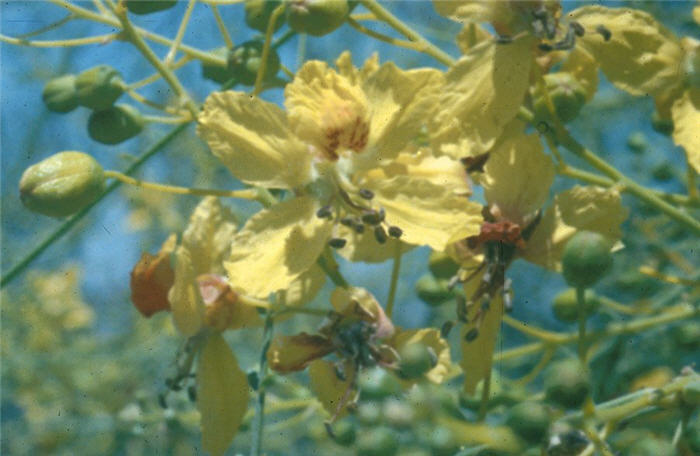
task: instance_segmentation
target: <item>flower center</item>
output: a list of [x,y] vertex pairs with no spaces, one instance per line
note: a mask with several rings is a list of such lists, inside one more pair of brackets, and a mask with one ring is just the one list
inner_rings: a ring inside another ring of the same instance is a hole
[[333,97],[325,103],[321,118],[321,127],[323,135],[322,152],[329,160],[336,161],[339,157],[339,153],[345,150],[351,150],[358,153],[363,151],[368,142],[369,132],[369,124],[366,112],[362,105],[354,101],[340,99]]

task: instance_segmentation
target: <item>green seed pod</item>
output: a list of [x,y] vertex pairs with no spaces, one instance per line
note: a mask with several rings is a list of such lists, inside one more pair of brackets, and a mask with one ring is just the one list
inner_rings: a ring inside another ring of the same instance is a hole
[[682,391],[682,395],[684,402],[692,406],[696,406],[700,405],[700,379],[695,381],[691,382],[684,386]]
[[72,111],[78,106],[78,102],[75,83],[76,79],[75,75],[69,74],[52,79],[45,84],[42,94],[42,99],[47,108],[52,112],[65,113]]
[[651,120],[652,128],[659,133],[669,136],[673,133],[674,127],[672,119],[662,117],[656,110],[652,115]]
[[[545,75],[544,80],[550,98],[554,106],[557,115],[561,121],[565,123],[571,121],[576,117],[586,101],[586,92],[584,88],[574,76],[566,72],[559,72]],[[545,97],[541,94],[536,94],[533,103],[534,110],[538,117],[543,118],[549,118],[549,111],[547,107]]]
[[588,288],[601,279],[612,265],[611,244],[609,240],[599,233],[587,231],[582,231],[575,234],[567,243],[562,254],[562,270],[564,278],[570,286]]
[[88,122],[88,132],[90,137],[94,140],[101,143],[111,145],[118,144],[139,134],[143,129],[145,122],[140,113],[134,108],[128,105],[119,104],[100,111],[94,111],[90,116]]
[[[575,289],[571,288],[558,294],[554,299],[552,303],[552,309],[555,316],[560,322],[571,323],[578,321],[578,304]],[[585,290],[585,304],[586,316],[589,317],[595,313],[601,303],[597,296],[590,290]]]
[[119,72],[113,68],[107,65],[99,65],[81,73],[77,76],[75,81],[78,103],[93,110],[100,110],[105,109],[113,105],[116,100],[121,96],[123,92],[121,76]]
[[72,215],[95,200],[105,188],[105,178],[102,167],[90,156],[81,152],[67,151],[58,153],[26,169],[22,176],[19,184],[20,196],[22,202],[28,209],[41,214],[53,217],[62,217]]
[[550,421],[549,411],[543,404],[536,402],[523,402],[516,405],[510,409],[505,423],[514,430],[519,435],[528,441],[533,443],[543,441],[547,434]]
[[544,380],[546,398],[551,401],[567,408],[575,408],[581,405],[589,393],[591,388],[589,377],[585,366],[581,364],[578,359],[566,359],[552,364],[545,373]]
[[434,307],[442,305],[450,299],[453,295],[450,289],[449,291],[447,280],[441,279],[437,279],[431,275],[426,274],[417,281],[415,287],[418,297],[427,304]]
[[349,12],[349,6],[347,0],[289,0],[287,11],[287,20],[290,27],[298,33],[305,33],[315,36],[323,36],[333,31],[342,25],[347,19]]
[[405,379],[416,379],[421,377],[435,366],[437,362],[436,354],[427,346],[421,343],[414,343],[404,346],[399,353],[400,357],[399,369],[398,374]]
[[144,15],[168,9],[174,6],[177,2],[177,0],[127,0],[125,1],[128,12],[139,15]]
[[[282,2],[278,0],[245,0],[244,10],[245,12],[245,22],[249,27],[264,33],[266,32],[269,20],[272,13]],[[275,25],[275,32],[283,25],[284,21],[282,17],[279,17]]]
[[359,436],[357,443],[357,456],[393,456],[398,453],[399,443],[396,437],[395,432],[388,428],[384,427],[370,429]]
[[444,279],[449,280],[455,275],[456,275],[459,269],[459,265],[454,262],[450,256],[443,252],[433,251],[429,257],[429,269],[433,276],[439,279]]
[[[228,62],[228,67],[230,71],[237,79],[241,83],[245,85],[253,85],[256,79],[258,70],[262,61],[263,42],[259,40],[251,40],[243,43],[237,46],[229,53]],[[264,80],[270,80],[276,75],[280,67],[280,62],[277,53],[271,48],[266,67]]]
[[339,421],[333,425],[333,440],[338,444],[342,446],[348,446],[355,442],[356,436],[356,428],[354,424],[350,419],[344,419]]
[[359,387],[362,399],[380,400],[390,396],[395,396],[401,393],[401,386],[398,380],[391,374],[385,370],[380,368],[374,368],[362,372],[359,378]]

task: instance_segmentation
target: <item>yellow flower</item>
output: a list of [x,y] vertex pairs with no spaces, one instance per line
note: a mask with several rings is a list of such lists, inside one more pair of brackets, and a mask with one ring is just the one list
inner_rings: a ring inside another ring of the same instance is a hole
[[[435,107],[435,94],[442,81],[442,74],[434,69],[400,70],[390,62],[379,67],[374,59],[369,59],[361,70],[351,66],[349,53],[339,57],[337,72],[323,62],[311,61],[305,64],[285,90],[285,111],[273,104],[236,92],[215,93],[208,98],[199,120],[198,133],[235,176],[246,183],[271,188],[288,189],[293,196],[253,216],[233,239],[234,248],[225,265],[230,283],[254,296],[262,297],[285,288],[312,268],[324,248],[329,244],[353,260],[380,261],[392,256],[397,238],[410,245],[428,245],[440,251],[457,239],[476,233],[480,220],[480,206],[466,199],[471,192],[463,170],[455,160],[433,158],[426,150],[416,150],[412,142]],[[453,190],[442,186],[446,180],[461,183]]]

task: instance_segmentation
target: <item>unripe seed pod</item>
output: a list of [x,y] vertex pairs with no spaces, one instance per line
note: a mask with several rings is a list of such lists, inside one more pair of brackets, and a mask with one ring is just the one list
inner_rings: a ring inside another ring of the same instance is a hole
[[117,99],[122,95],[123,91],[120,72],[107,65],[99,65],[90,69],[84,71],[77,76],[75,81],[78,103],[93,110],[102,110],[112,106]]
[[76,77],[70,74],[55,78],[47,82],[42,93],[42,99],[47,108],[52,112],[65,113],[72,111],[78,106],[78,102],[75,83]]
[[589,377],[585,366],[577,359],[566,359],[552,364],[545,374],[544,382],[546,398],[551,401],[567,408],[576,408],[581,405],[589,393],[591,388]]
[[395,432],[385,427],[375,427],[360,435],[357,442],[357,456],[393,456],[397,454],[399,445]]
[[433,276],[439,279],[450,279],[457,274],[459,267],[450,256],[445,253],[437,251],[434,251],[430,254],[428,267]]
[[[550,98],[554,106],[557,115],[561,121],[565,123],[571,121],[576,117],[586,101],[586,91],[579,81],[572,74],[565,72],[545,74],[544,80]],[[540,117],[546,118],[549,117],[549,112],[544,94],[536,94],[534,101],[534,109],[536,114]]]
[[[245,12],[245,22],[249,27],[264,33],[266,32],[270,17],[272,13],[282,2],[278,0],[245,0],[244,10]],[[283,18],[279,17],[275,25],[275,32],[281,27],[284,22]]]
[[547,409],[543,404],[536,402],[523,402],[514,406],[510,409],[505,423],[514,430],[518,434],[525,439],[533,443],[542,441],[546,435],[549,427],[550,419],[549,413]]
[[[578,321],[578,304],[575,289],[571,288],[560,293],[553,299],[552,304],[553,313],[558,320],[567,323],[572,323]],[[587,317],[593,315],[600,305],[600,301],[596,295],[590,290],[585,290],[585,313]]]
[[333,31],[342,25],[346,21],[349,11],[349,6],[347,0],[289,0],[287,20],[290,27],[299,33],[305,33],[315,36],[323,36]]
[[139,134],[143,129],[145,122],[140,113],[134,108],[128,105],[115,105],[104,110],[98,111],[94,111],[89,118],[88,123],[88,132],[91,138],[96,141],[105,144],[112,145],[120,143]]
[[126,0],[125,2],[128,11],[134,14],[143,15],[160,11],[171,8],[176,4],[177,0]]
[[611,244],[609,240],[599,233],[587,231],[581,231],[573,236],[567,243],[564,249],[562,257],[562,270],[564,278],[570,286],[588,288],[601,279],[612,265]]
[[417,281],[415,287],[418,297],[427,304],[434,307],[442,305],[452,297],[452,292],[449,290],[446,279],[437,279],[430,275],[426,274]]
[[[256,79],[258,70],[262,61],[263,43],[259,40],[251,40],[243,43],[237,46],[229,53],[228,62],[228,68],[239,83],[246,85],[253,85]],[[266,67],[264,80],[269,80],[275,76],[279,70],[280,66],[279,58],[276,52],[272,49],[270,49]]]
[[404,346],[399,353],[400,357],[399,368],[399,374],[402,378],[409,379],[416,379],[421,377],[427,372],[431,370],[437,363],[437,358],[435,353],[427,346],[421,343],[414,343]]
[[81,152],[67,151],[58,153],[42,161],[27,168],[23,174],[19,185],[21,202],[29,209],[40,214],[55,217],[62,217],[72,215],[95,200],[105,188],[105,177],[102,167],[90,156]]

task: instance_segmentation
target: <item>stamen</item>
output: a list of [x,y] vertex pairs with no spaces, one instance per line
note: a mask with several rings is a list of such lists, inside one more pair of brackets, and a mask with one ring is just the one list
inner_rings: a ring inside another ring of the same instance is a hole
[[585,35],[585,31],[584,27],[579,23],[580,22],[574,21],[569,22],[570,26],[574,31],[574,32],[577,36],[582,37]]
[[479,332],[477,328],[473,328],[467,332],[464,337],[465,342],[471,342],[475,340],[478,336]]
[[319,218],[324,219],[324,218],[328,219],[332,218],[332,213],[330,205],[326,205],[317,210],[316,215]]
[[597,25],[595,31],[598,33],[603,37],[605,41],[609,41],[611,39],[612,33],[609,29],[602,25]]
[[387,235],[384,229],[381,225],[378,225],[374,227],[374,234],[375,238],[379,244],[383,244],[386,243],[387,239]]
[[399,227],[395,226],[390,226],[388,229],[388,235],[394,238],[399,238],[402,236],[403,232]]
[[340,219],[340,223],[345,226],[350,228],[354,227],[357,222],[356,218],[355,218],[351,216],[346,216]]
[[332,238],[328,241],[328,245],[334,249],[338,249],[342,248],[346,245],[347,241],[346,239],[342,238]]
[[363,198],[367,200],[370,200],[374,198],[374,194],[371,190],[367,189],[360,189],[359,191],[359,195]]

